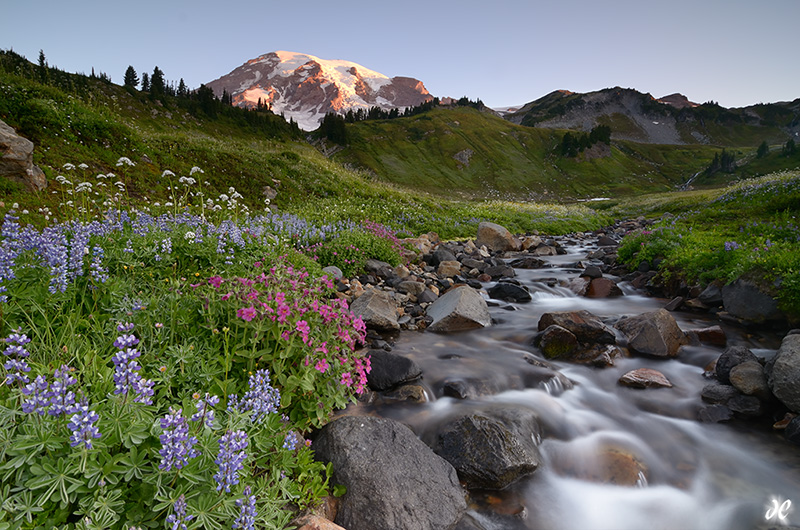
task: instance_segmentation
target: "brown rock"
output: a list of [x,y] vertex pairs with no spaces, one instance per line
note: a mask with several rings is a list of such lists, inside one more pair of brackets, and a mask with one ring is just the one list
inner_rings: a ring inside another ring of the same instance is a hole
[[540,347],[542,351],[547,358],[568,358],[578,350],[579,346],[578,341],[575,335],[567,329],[558,325],[551,325],[545,329],[540,341]]
[[727,342],[727,338],[725,332],[719,325],[709,327],[690,331],[698,338],[698,340],[701,342],[717,346],[725,346]]
[[607,326],[595,315],[585,310],[579,311],[557,312],[544,313],[540,319],[538,325],[539,332],[544,330],[551,325],[558,325],[572,332],[580,342],[587,343],[615,344],[615,335],[613,330]]
[[614,326],[628,337],[628,345],[630,350],[640,354],[657,357],[676,357],[680,347],[688,342],[685,336],[670,313],[663,308],[655,311],[622,319]]
[[345,530],[344,528],[327,519],[320,516],[311,514],[300,518],[294,521],[292,524],[298,526],[297,530]]
[[729,379],[732,386],[744,394],[754,396],[765,401],[770,399],[771,395],[763,368],[759,362],[755,361],[747,361],[733,367],[730,371],[729,375]]
[[590,283],[590,279],[585,277],[580,277],[576,278],[571,278],[567,287],[578,296],[585,296],[589,288]]
[[644,388],[673,387],[672,383],[660,372],[656,370],[648,368],[640,368],[626,373],[619,378],[619,383],[625,386],[636,388]]
[[678,310],[683,304],[686,298],[679,296],[674,298],[663,307],[667,310],[671,312]]
[[560,460],[554,463],[555,470],[561,474],[589,481],[620,486],[635,486],[647,481],[648,470],[642,461],[631,452],[623,448],[610,445],[599,448],[598,452],[591,458],[572,458]]
[[437,271],[438,274],[443,277],[452,277],[460,274],[461,270],[461,263],[457,261],[448,261],[450,260],[440,262]]
[[585,294],[586,297],[593,298],[604,298],[622,296],[623,292],[622,291],[613,280],[606,278],[593,278],[591,281]]
[[39,167],[33,164],[33,156],[34,144],[29,140],[18,135],[15,130],[0,119],[0,178],[6,178],[24,185],[31,191],[38,191],[47,188],[47,181],[45,175]]
[[549,246],[542,244],[532,250],[529,250],[529,252],[536,256],[553,256],[557,255],[557,248]]
[[521,243],[506,228],[494,223],[488,222],[481,222],[478,227],[476,245],[477,247],[484,246],[493,251],[515,251],[521,249]]

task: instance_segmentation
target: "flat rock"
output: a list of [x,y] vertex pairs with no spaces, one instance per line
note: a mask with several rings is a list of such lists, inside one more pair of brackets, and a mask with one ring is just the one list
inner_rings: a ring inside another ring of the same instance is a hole
[[333,464],[332,484],[340,484],[346,487],[334,522],[348,530],[445,530],[454,526],[466,510],[465,493],[460,486],[456,472],[452,465],[436,454],[407,427],[393,420],[363,416],[344,416],[324,426],[313,441],[316,458]]
[[735,388],[726,384],[712,383],[703,387],[701,391],[701,399],[706,402],[712,404],[724,404],[740,393]]
[[636,353],[654,357],[671,358],[677,356],[679,348],[688,342],[684,334],[680,329],[676,321],[669,312],[662,308],[658,310],[622,319],[614,326],[627,337],[629,349]]
[[716,423],[731,420],[734,416],[732,411],[727,406],[720,404],[713,404],[702,407],[698,412],[698,419],[703,422],[708,423]]
[[452,332],[487,327],[491,325],[491,317],[486,302],[482,296],[472,288],[467,286],[460,286],[450,290],[440,297],[427,308],[427,313],[433,320],[428,329],[437,332]]
[[437,273],[441,276],[446,278],[450,278],[457,275],[461,273],[461,263],[455,260],[448,261],[443,261],[439,263],[437,269]]
[[625,386],[637,388],[646,388],[673,387],[672,383],[660,372],[656,370],[648,368],[640,368],[628,372],[621,376],[618,382]]

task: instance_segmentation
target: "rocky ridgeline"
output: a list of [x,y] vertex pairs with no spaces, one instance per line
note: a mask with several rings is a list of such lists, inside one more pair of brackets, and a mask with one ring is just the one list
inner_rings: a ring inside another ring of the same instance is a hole
[[[534,412],[476,404],[448,418],[432,432],[414,432],[397,421],[369,416],[342,416],[315,433],[314,444],[317,457],[334,465],[333,483],[347,486],[347,494],[328,504],[323,518],[314,514],[299,522],[302,529],[482,529],[484,525],[467,512],[467,504],[490,492],[503,489],[536,471],[542,463],[538,448],[543,432]],[[413,360],[392,352],[392,338],[401,330],[447,333],[490,326],[489,304],[530,302],[530,292],[516,280],[514,270],[547,267],[541,256],[564,254],[566,245],[593,243],[594,250],[570,267],[583,271],[561,285],[581,296],[598,298],[624,295],[612,277],[620,277],[645,290],[656,275],[645,267],[632,274],[616,265],[616,249],[621,235],[648,224],[641,219],[623,222],[598,233],[548,239],[537,234],[515,237],[498,225],[482,222],[475,241],[447,242],[430,233],[408,241],[417,250],[409,265],[396,267],[370,260],[365,275],[348,279],[338,274],[338,292],[367,323],[372,368],[367,403],[422,402],[428,399],[420,382],[423,372]],[[677,308],[672,301],[668,308],[632,316],[601,318],[587,311],[552,312],[541,315],[529,354],[520,362],[521,385],[567,392],[573,385],[549,360],[587,364],[603,370],[622,358],[675,359],[684,345],[704,343],[724,347],[728,339],[720,326],[683,332],[668,310]],[[705,375],[719,380],[705,387],[696,408],[699,421],[782,417],[774,428],[785,429],[787,439],[800,442],[800,332],[787,335],[776,357],[767,363],[742,346],[729,346]],[[602,472],[585,474],[584,479],[632,487],[648,474],[644,465],[631,453],[611,446],[600,458],[607,463]],[[485,380],[447,379],[427,382],[437,397],[474,398],[500,391]],[[618,385],[642,389],[663,388],[666,393],[673,384],[659,371],[644,367],[622,374]],[[554,467],[570,467],[570,462],[550,462]],[[521,513],[512,511],[499,517],[518,517]],[[544,280],[555,286],[558,279]],[[709,305],[695,307],[705,312]]]

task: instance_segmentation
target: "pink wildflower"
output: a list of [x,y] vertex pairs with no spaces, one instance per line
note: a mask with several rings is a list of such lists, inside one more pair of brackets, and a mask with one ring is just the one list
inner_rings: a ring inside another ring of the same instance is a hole
[[218,276],[209,277],[208,282],[211,286],[215,288],[219,288],[220,286],[224,281],[222,277],[217,275]]
[[321,359],[316,363],[315,368],[320,372],[324,374],[328,369],[330,366],[327,360],[323,358],[324,359]]
[[246,308],[242,308],[237,311],[237,316],[248,322],[252,320],[257,316],[256,309],[252,306]]
[[353,385],[352,375],[348,372],[344,372],[341,377],[340,384],[350,387]]

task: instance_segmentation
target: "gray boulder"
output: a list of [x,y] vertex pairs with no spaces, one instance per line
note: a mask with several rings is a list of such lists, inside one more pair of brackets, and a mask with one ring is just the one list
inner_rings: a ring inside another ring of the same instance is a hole
[[800,334],[785,335],[768,375],[767,382],[772,392],[786,407],[795,412],[800,412]]
[[731,385],[745,395],[754,396],[763,401],[768,401],[771,396],[771,392],[767,383],[763,368],[759,362],[751,360],[734,366],[730,371],[729,377]]
[[351,304],[350,308],[353,313],[363,319],[367,327],[380,330],[399,330],[400,328],[397,318],[396,305],[391,296],[386,292],[375,289],[368,289],[363,295],[358,298]]
[[513,302],[528,302],[532,300],[532,298],[528,290],[522,286],[506,282],[499,282],[494,286],[486,290],[489,296],[495,299]]
[[764,292],[756,285],[746,280],[738,279],[722,288],[722,301],[724,309],[731,315],[742,320],[754,323],[779,320],[783,318],[782,312],[778,309],[777,300],[770,295]]
[[493,251],[515,251],[521,249],[521,242],[517,239],[504,227],[494,223],[488,222],[481,222],[478,227],[476,245],[478,247],[484,246]]
[[448,291],[427,308],[427,315],[434,320],[427,329],[437,332],[452,332],[487,327],[491,325],[491,318],[486,301],[477,291],[467,286],[459,286]]
[[460,479],[468,489],[502,489],[524,476],[533,474],[542,462],[535,440],[541,439],[540,431],[536,417],[532,411],[523,409],[502,409],[498,410],[471,413],[452,420],[440,428],[432,446],[435,452],[453,465]]
[[368,376],[368,386],[374,390],[380,391],[387,390],[394,387],[417,379],[422,375],[422,371],[418,365],[412,360],[406,357],[382,350],[372,350],[369,352],[371,364],[371,370]]
[[408,428],[400,423],[389,419],[361,416],[348,416],[332,421],[321,430],[314,441],[315,457],[333,464],[332,483],[344,485],[347,491],[341,499],[335,522],[349,530],[415,530],[450,529],[460,519],[466,509],[465,495],[453,466],[437,455]]
[[677,356],[679,348],[688,342],[684,334],[671,314],[664,308],[654,311],[622,319],[614,326],[627,337],[629,349],[636,353],[649,356],[665,358]]
[[725,384],[730,384],[730,373],[733,368],[738,365],[747,362],[758,362],[757,358],[749,349],[744,346],[730,346],[720,356],[717,361],[715,367],[715,373],[718,380]]
[[5,178],[23,184],[29,191],[38,191],[47,188],[47,181],[43,172],[38,166],[34,165],[32,160],[34,145],[31,141],[18,135],[15,130],[0,119],[0,178]]

